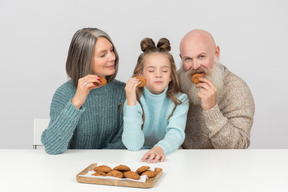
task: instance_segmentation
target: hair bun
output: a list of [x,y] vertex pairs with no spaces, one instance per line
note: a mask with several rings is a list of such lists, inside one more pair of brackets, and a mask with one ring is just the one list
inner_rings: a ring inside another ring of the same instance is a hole
[[161,49],[159,50],[161,51],[165,51],[169,52],[171,49],[170,43],[168,39],[164,38],[162,38],[158,41],[157,46],[157,48]]
[[156,48],[155,45],[154,41],[150,38],[144,38],[141,42],[140,47],[141,45],[141,50],[144,52],[155,49]]

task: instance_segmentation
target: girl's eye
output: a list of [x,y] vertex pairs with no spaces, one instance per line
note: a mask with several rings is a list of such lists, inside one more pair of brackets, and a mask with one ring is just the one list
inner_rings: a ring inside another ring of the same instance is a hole
[[102,58],[106,56],[106,54],[101,55],[99,56],[102,57]]
[[167,70],[163,70],[162,72],[167,73],[168,71]]
[[148,70],[149,73],[150,71],[150,73],[155,71],[153,70]]

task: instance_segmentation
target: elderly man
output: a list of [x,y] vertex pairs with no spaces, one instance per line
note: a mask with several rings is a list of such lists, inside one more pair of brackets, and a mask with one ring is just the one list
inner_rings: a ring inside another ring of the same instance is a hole
[[[223,65],[219,63],[220,53],[220,48],[216,44],[211,34],[203,30],[192,30],[185,35],[181,41],[180,46],[180,55],[182,62],[182,66],[178,72],[182,92],[186,93],[189,97],[190,105],[186,127],[186,137],[182,146],[183,148],[208,149],[219,149],[248,148],[250,144],[250,135],[253,119],[255,109],[253,97],[247,84],[242,79],[231,72]],[[200,83],[194,85],[191,81],[191,76],[197,72],[204,76],[199,78]]]

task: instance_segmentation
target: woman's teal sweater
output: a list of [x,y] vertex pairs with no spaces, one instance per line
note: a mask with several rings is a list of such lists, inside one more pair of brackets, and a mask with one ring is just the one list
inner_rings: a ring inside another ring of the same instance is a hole
[[50,112],[50,122],[48,127],[42,134],[41,140],[47,153],[52,154],[59,154],[64,152],[68,149],[101,149],[106,148],[113,149],[124,148],[121,138],[123,127],[122,113],[118,110],[118,106],[125,101],[125,84],[119,81],[115,80],[99,88],[91,90],[88,95],[85,102],[79,110],[70,102],[75,95],[76,89],[71,80],[70,80],[58,88],[55,93],[52,100]]

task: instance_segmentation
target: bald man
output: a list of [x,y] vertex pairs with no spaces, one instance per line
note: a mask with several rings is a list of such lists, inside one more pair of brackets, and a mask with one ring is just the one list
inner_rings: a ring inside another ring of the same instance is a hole
[[[185,35],[181,41],[180,46],[180,56],[182,61],[182,65],[178,72],[182,92],[186,93],[189,97],[190,105],[186,127],[186,137],[182,147],[190,149],[225,149],[248,148],[250,144],[250,135],[255,109],[253,97],[247,84],[242,79],[231,72],[223,65],[219,63],[220,55],[220,48],[216,44],[211,34],[203,30],[192,30]],[[199,79],[201,83],[195,84],[191,82],[191,76],[197,73],[204,75]]]

